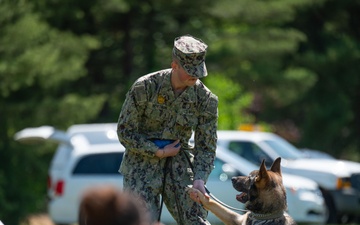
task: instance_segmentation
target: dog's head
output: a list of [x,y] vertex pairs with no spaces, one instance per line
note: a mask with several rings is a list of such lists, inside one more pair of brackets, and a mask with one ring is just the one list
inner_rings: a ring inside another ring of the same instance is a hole
[[[286,193],[282,181],[281,167],[280,165],[281,159],[279,156],[273,163],[270,169],[271,170],[267,170],[265,164],[265,160],[263,160],[260,166],[259,170],[252,171],[248,176],[240,176],[232,178],[233,187],[241,193],[236,196],[237,200],[245,204],[247,209],[254,211],[262,211],[272,205],[276,202],[280,208],[286,208]],[[269,207],[273,209],[273,206]]]

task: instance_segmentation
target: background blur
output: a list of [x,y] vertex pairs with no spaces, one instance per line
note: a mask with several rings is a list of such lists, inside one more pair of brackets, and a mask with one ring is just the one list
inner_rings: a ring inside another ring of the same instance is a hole
[[8,224],[16,224],[28,214],[45,211],[47,169],[56,146],[51,144],[26,146],[14,142],[13,137],[15,132],[26,127],[50,125],[63,129],[76,123],[116,122],[127,91],[135,79],[150,72],[170,67],[173,38],[186,34],[198,37],[208,44],[207,63],[209,76],[201,80],[219,97],[219,129],[238,129],[241,124],[258,124],[267,130],[277,133],[299,147],[324,151],[338,158],[360,161],[360,9],[360,0],[196,0],[0,0],[0,219]]

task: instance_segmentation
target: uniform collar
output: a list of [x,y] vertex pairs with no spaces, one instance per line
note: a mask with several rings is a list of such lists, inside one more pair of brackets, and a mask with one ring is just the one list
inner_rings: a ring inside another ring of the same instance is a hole
[[170,72],[165,74],[161,87],[159,91],[159,95],[166,96],[168,96],[168,98],[175,100],[181,99],[182,102],[186,102],[193,103],[196,101],[196,95],[195,88],[199,81],[199,79],[194,86],[188,87],[187,87],[181,95],[175,99],[175,97],[171,84],[171,69]]

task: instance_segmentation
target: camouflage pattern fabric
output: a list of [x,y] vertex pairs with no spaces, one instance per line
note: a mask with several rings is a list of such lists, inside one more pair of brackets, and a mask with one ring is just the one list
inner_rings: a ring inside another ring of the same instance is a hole
[[[124,188],[135,191],[145,198],[153,214],[154,220],[158,214],[160,201],[159,196],[162,190],[164,175],[165,158],[161,159],[154,155],[158,148],[150,139],[169,139],[173,140],[180,139],[181,147],[179,154],[171,158],[171,169],[166,170],[172,174],[166,176],[165,186],[164,201],[170,211],[179,224],[209,224],[206,220],[207,211],[190,199],[185,189],[186,185],[191,185],[194,179],[201,179],[206,181],[213,167],[215,157],[217,134],[216,136],[218,113],[218,99],[199,79],[194,86],[187,88],[180,96],[175,97],[170,81],[171,69],[167,69],[143,76],[136,81],[128,92],[118,120],[118,136],[120,141],[126,148],[125,154],[119,170],[124,176]],[[188,144],[193,131],[195,132],[195,140],[194,147]],[[193,172],[184,154],[190,158],[193,164]]]

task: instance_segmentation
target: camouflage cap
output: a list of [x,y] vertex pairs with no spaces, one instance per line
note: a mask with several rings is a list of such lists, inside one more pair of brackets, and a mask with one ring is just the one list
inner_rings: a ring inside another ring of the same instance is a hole
[[175,38],[174,43],[173,53],[179,61],[181,65],[188,74],[192,76],[197,78],[201,78],[207,76],[207,71],[205,61],[206,50],[208,46],[201,40],[190,35],[185,35],[180,37]]

